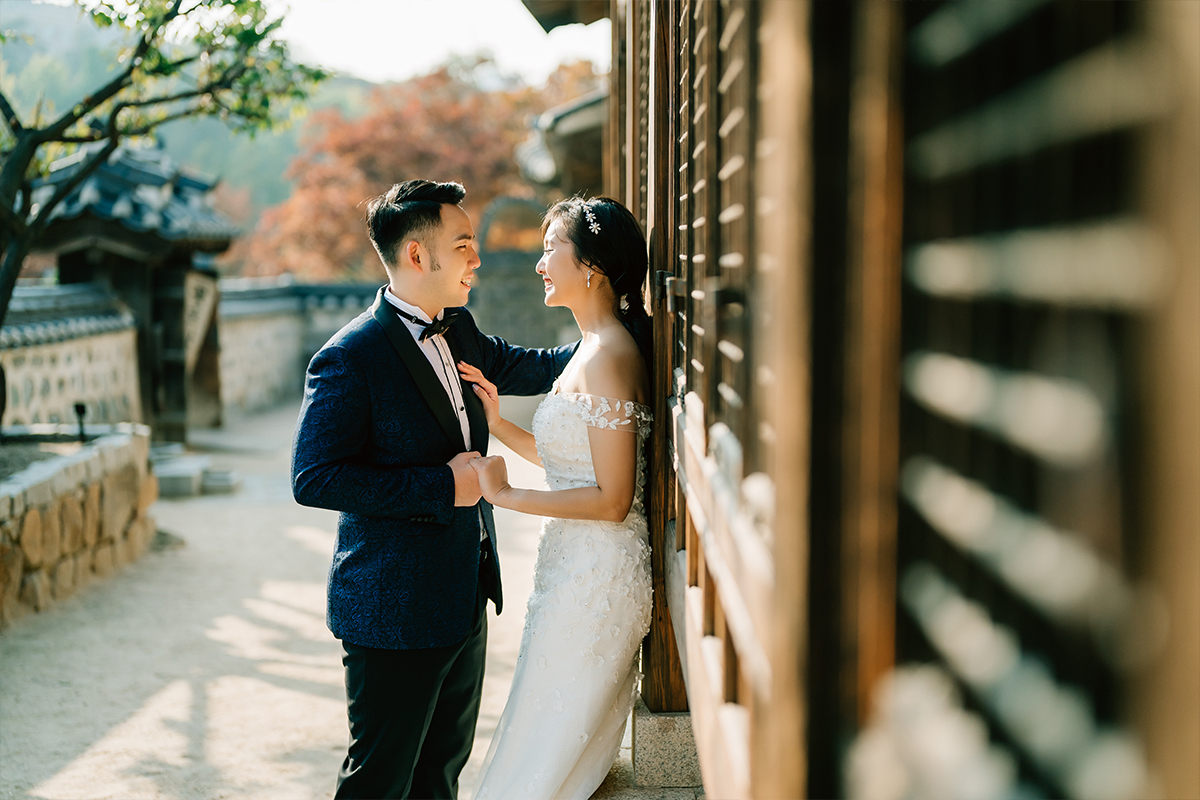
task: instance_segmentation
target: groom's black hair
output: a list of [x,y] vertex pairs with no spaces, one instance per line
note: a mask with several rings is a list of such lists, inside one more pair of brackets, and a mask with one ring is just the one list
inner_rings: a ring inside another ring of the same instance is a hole
[[465,188],[459,183],[413,179],[394,185],[385,193],[370,200],[367,207],[366,221],[371,241],[387,268],[395,267],[398,248],[412,238],[428,248],[427,237],[441,227],[441,204],[459,205],[465,196]]

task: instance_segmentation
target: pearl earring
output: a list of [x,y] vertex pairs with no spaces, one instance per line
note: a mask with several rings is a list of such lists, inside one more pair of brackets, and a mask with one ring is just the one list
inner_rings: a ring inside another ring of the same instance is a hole
[[587,280],[586,284],[589,289],[590,287],[590,280],[592,275],[592,271],[589,269],[587,273]]

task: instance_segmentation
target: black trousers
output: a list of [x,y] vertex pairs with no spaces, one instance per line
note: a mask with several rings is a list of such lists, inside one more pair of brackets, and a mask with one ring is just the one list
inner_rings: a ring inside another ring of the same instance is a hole
[[487,629],[486,606],[492,568],[481,563],[475,623],[465,640],[453,646],[413,650],[389,650],[364,647],[343,642],[350,737],[348,753],[339,772],[335,799],[412,798],[416,800],[451,800],[457,797],[459,774],[468,760],[474,739],[484,673]]

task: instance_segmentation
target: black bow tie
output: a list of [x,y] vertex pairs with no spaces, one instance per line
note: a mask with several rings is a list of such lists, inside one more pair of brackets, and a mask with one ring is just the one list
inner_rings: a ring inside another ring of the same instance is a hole
[[432,336],[444,334],[457,320],[459,311],[447,310],[443,312],[441,317],[428,323],[416,317],[396,308],[397,313],[406,320],[424,327],[419,336],[419,341],[423,341]]

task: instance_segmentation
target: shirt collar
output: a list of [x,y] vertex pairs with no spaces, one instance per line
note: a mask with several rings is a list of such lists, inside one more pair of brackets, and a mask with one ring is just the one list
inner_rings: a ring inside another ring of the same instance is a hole
[[[389,285],[385,288],[384,297],[393,307],[397,308],[427,324],[433,321],[422,309],[417,306],[407,302],[393,293]],[[438,313],[436,319],[440,319],[444,315],[444,310]],[[406,324],[413,325],[405,319]]]

